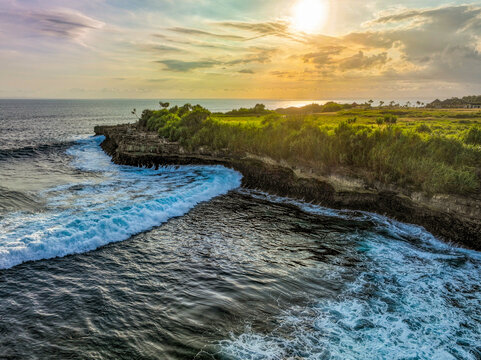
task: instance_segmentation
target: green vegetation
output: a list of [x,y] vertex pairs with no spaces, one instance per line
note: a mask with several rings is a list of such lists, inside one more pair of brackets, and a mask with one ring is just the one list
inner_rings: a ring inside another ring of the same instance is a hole
[[444,100],[437,99],[431,103],[426,105],[426,107],[431,108],[461,108],[465,107],[470,104],[481,104],[481,96],[467,96],[460,98],[456,98],[456,97]]
[[473,127],[469,129],[465,135],[464,139],[467,144],[476,145],[481,145],[481,127]]
[[312,168],[325,173],[347,173],[367,180],[395,185],[432,194],[437,193],[452,193],[465,194],[481,191],[481,113],[470,110],[459,111],[447,110],[364,108],[347,108],[341,104],[338,111],[309,114],[282,115],[259,106],[252,109],[241,109],[224,114],[212,114],[201,106],[188,104],[181,107],[174,107],[155,111],[145,110],[139,121],[139,127],[158,132],[160,136],[179,142],[186,147],[193,150],[205,145],[213,150],[224,149],[239,153],[246,152]]
[[[291,107],[283,109],[277,109],[276,113],[284,115],[302,115],[318,113],[335,112],[345,109],[350,109],[359,105],[355,103],[351,104],[340,104],[333,102],[327,102],[326,104],[322,105],[314,103],[301,107]],[[369,107],[371,106],[370,102],[363,105]]]
[[432,131],[430,127],[428,125],[424,124],[421,124],[416,127],[416,131],[420,133],[431,133]]
[[230,116],[258,116],[268,114],[272,112],[266,109],[264,104],[257,104],[252,108],[245,108],[235,109],[225,113],[225,115]]

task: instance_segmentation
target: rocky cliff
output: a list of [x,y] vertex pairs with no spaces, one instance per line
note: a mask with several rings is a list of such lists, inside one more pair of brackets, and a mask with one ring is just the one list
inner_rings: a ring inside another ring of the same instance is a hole
[[156,133],[141,131],[134,125],[120,125],[116,126],[96,126],[95,134],[105,136],[105,140],[101,145],[105,152],[110,155],[115,163],[125,165],[155,167],[169,165],[206,164],[218,164],[237,170],[243,174],[243,187],[258,189],[274,194],[314,202],[326,207],[369,211],[388,216],[397,220],[422,226],[435,235],[449,242],[455,242],[469,248],[481,250],[481,200],[480,196],[464,197],[448,195],[439,195],[428,197],[419,193],[412,193],[379,184],[367,184],[357,179],[316,173],[315,170],[249,154],[237,154],[226,151],[213,151],[203,148],[189,152],[177,143],[172,143],[160,138]]

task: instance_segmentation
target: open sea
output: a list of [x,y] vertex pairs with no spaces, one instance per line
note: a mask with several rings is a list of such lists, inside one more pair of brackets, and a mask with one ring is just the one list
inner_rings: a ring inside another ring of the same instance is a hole
[[[422,360],[481,359],[481,253],[444,244],[421,228],[363,212],[333,210],[241,188],[241,174],[220,166],[189,166],[152,169],[114,165],[99,147],[102,137],[93,137],[93,126],[134,122],[130,109],[158,108],[157,100],[0,100],[0,359],[330,359],[343,360],[356,359]],[[311,103],[255,100],[187,100],[219,112],[263,102],[270,108]],[[183,105],[185,99],[170,102]]]

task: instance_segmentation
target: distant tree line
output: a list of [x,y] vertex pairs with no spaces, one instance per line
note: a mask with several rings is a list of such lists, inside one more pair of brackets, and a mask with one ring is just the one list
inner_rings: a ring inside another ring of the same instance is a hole
[[481,104],[481,95],[476,96],[465,96],[461,98],[454,97],[449,99],[441,100],[437,99],[430,103],[425,106],[428,108],[457,108],[464,107],[465,105],[474,103],[477,104]]
[[[317,113],[330,112],[336,112],[341,110],[355,108],[355,107],[364,106],[356,103],[348,104],[342,104],[334,102],[328,102],[322,105],[320,104],[314,103],[300,107],[296,107],[280,108],[275,110],[276,113],[284,115],[313,114]],[[369,104],[363,104],[369,107]]]
[[225,115],[234,116],[256,116],[265,115],[270,113],[273,111],[268,110],[264,104],[256,104],[254,107],[250,108],[243,108],[235,109],[225,113]]

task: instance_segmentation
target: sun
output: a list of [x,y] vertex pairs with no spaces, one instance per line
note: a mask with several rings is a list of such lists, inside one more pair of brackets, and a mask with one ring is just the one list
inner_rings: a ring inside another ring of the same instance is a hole
[[292,21],[292,25],[295,30],[307,33],[313,33],[321,31],[326,22],[329,9],[329,5],[327,0],[300,0],[293,6]]

